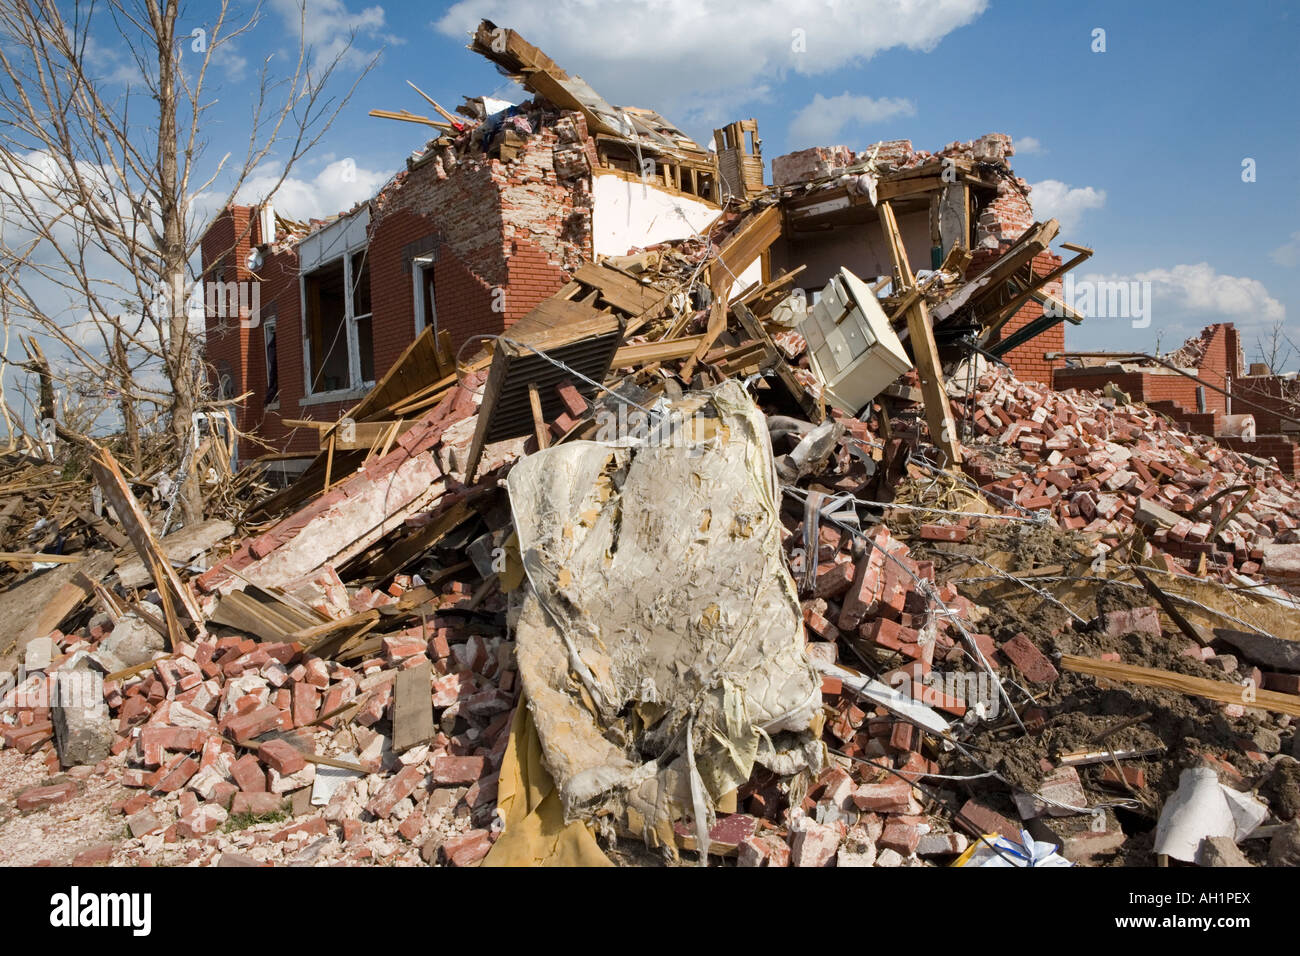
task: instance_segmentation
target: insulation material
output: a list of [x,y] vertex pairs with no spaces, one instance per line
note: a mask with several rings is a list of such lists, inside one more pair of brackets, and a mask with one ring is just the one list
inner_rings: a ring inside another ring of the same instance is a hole
[[667,412],[675,424],[641,445],[573,442],[524,458],[509,474],[508,487],[527,578],[517,610],[517,658],[547,766],[555,779],[567,820],[612,817],[653,844],[672,843],[672,822],[692,820],[705,857],[714,807],[749,778],[756,762],[785,775],[822,765],[820,679],[805,653],[800,603],[783,559],[772,453],[765,420],[737,382],[728,380],[708,393],[689,393]]

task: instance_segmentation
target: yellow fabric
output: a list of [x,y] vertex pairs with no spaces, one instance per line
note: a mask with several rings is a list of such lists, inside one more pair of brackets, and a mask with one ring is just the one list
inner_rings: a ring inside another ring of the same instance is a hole
[[557,789],[543,762],[540,742],[530,712],[522,697],[515,713],[508,744],[501,768],[498,786],[498,807],[504,818],[504,830],[480,865],[503,867],[559,866],[572,867],[613,866],[586,825],[577,821],[565,825]]

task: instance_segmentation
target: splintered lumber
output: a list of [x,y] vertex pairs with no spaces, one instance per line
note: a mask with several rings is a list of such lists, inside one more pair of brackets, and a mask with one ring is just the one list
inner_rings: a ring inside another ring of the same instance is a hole
[[771,246],[781,234],[782,220],[779,206],[772,205],[746,218],[722,243],[717,254],[708,267],[708,280],[713,302],[708,325],[703,339],[692,356],[682,368],[681,379],[689,381],[697,364],[712,347],[717,338],[726,329],[727,305],[727,292],[740,273]]
[[[210,619],[215,623],[245,631],[264,641],[274,643],[300,639],[299,634],[305,630],[317,626],[317,622],[307,617],[296,609],[277,601],[259,601],[255,596],[239,591],[233,591],[220,599]],[[325,627],[338,622],[328,622]]]
[[404,121],[426,125],[448,131],[452,128],[449,124],[432,120],[427,117],[411,113],[405,110],[399,111],[394,111],[378,109],[369,110],[369,115],[373,117]]
[[704,335],[694,335],[673,339],[624,345],[616,351],[611,367],[618,369],[631,367],[635,368],[654,363],[685,358],[694,353],[703,339]]
[[[925,401],[924,406],[932,443],[944,453],[947,466],[962,462],[955,428],[927,306],[923,298],[919,298],[906,310],[909,335]],[[879,206],[881,220],[902,288],[909,290],[916,285],[891,204],[883,201]]]
[[84,507],[77,511],[77,517],[97,532],[115,547],[120,549],[128,547],[130,543],[126,536],[102,518],[95,515]]
[[113,507],[131,542],[149,569],[166,608],[183,618],[181,622],[168,615],[168,634],[198,636],[203,633],[203,616],[191,591],[178,577],[162,550],[147,519],[130,489],[115,459],[107,450],[101,449],[91,461],[92,471],[107,500]]
[[449,123],[461,127],[465,125],[464,120],[459,119],[447,111],[430,96],[408,79],[407,83],[414,90],[432,106]]
[[747,334],[763,344],[766,357],[765,367],[770,367],[792,399],[800,406],[812,422],[819,424],[823,416],[820,404],[813,398],[799,381],[762,324],[743,301],[732,306],[733,313]]
[[448,341],[446,330],[436,338],[431,327],[427,327],[405,350],[364,398],[345,415],[359,422],[397,414],[391,410],[433,383],[438,383],[454,373],[454,365],[449,356],[444,356],[444,349],[438,340]]
[[431,742],[435,735],[432,700],[432,671],[430,662],[426,660],[416,666],[399,671],[394,682],[393,696],[394,712],[392,746],[394,753],[400,754],[413,747]]
[[535,384],[529,383],[528,388],[530,407],[533,422],[534,434],[539,450],[547,448],[549,444],[548,437],[549,430],[543,414],[541,401],[538,389]]
[[0,551],[0,561],[29,563],[40,562],[58,564],[71,564],[79,562],[84,557],[80,554],[68,555],[51,554],[31,552],[16,552]]
[[380,623],[380,615],[376,610],[372,609],[338,621],[334,621],[298,632],[290,636],[291,640],[301,643],[307,651],[318,657],[330,660],[346,647],[354,645],[358,639],[366,634]]
[[1300,717],[1300,696],[1258,689],[1250,689],[1240,684],[1195,677],[1165,670],[1103,661],[1072,655],[1062,655],[1061,664],[1065,670],[1120,682],[1124,682],[1165,689],[1230,704],[1237,704]]

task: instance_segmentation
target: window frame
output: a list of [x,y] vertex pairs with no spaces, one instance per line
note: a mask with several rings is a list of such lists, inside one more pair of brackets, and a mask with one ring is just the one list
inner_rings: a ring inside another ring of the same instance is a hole
[[[338,220],[308,237],[300,245],[300,259],[309,257],[310,268],[300,268],[298,273],[302,351],[303,393],[299,404],[315,404],[335,400],[345,400],[364,394],[374,386],[376,379],[363,380],[357,321],[369,318],[371,322],[371,362],[373,370],[374,356],[373,268],[370,269],[371,285],[371,313],[355,315],[353,258],[360,253],[368,267],[369,241],[369,210],[366,206],[351,218]],[[344,295],[344,329],[347,352],[348,384],[342,388],[317,391],[312,388],[317,369],[313,368],[312,337],[308,321],[307,278],[322,270],[335,267],[341,259],[343,269]]]
[[[414,330],[417,337],[428,327],[432,328],[435,341],[438,334],[438,315],[436,303],[436,258],[431,255],[413,257],[411,261],[413,281],[414,323]],[[426,284],[424,280],[426,269],[433,273],[435,292],[432,302],[427,302],[425,294]],[[432,323],[426,327],[424,321],[426,310],[431,311]]]

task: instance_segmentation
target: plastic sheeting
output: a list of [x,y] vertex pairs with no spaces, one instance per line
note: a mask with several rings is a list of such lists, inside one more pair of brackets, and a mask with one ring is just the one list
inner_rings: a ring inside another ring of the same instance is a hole
[[508,488],[526,576],[515,611],[519,669],[547,766],[555,780],[566,818],[614,822],[643,835],[649,845],[672,844],[672,822],[690,820],[707,855],[707,831],[720,800],[750,778],[755,762],[784,774],[822,765],[820,678],[805,655],[801,608],[781,550],[778,494],[766,422],[738,383],[729,381],[706,393],[689,393],[674,405],[660,405],[669,423],[641,442],[563,444],[527,457],[510,470]]

